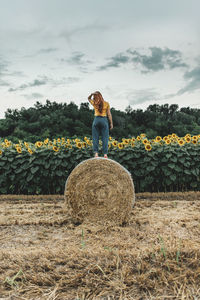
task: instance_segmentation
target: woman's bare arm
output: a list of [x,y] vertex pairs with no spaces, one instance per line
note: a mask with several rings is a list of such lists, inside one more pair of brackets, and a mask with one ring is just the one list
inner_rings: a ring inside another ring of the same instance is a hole
[[109,120],[110,125],[110,129],[113,129],[113,124],[111,112],[109,107],[107,111],[107,116]]
[[93,95],[93,93],[89,95],[88,100],[90,103],[92,99],[91,99]]

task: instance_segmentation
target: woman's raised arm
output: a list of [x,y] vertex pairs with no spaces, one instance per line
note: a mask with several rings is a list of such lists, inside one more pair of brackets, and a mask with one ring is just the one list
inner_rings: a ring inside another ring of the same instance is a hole
[[90,103],[92,99],[91,98],[93,94],[93,93],[89,95],[88,100]]

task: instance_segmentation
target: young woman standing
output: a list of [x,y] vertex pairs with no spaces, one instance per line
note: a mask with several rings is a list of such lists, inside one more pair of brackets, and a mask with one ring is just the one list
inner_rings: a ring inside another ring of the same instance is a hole
[[96,90],[96,92],[91,94],[88,98],[89,102],[93,105],[95,113],[93,114],[95,115],[94,120],[92,126],[93,149],[96,158],[97,156],[98,158],[99,146],[99,138],[101,135],[103,150],[104,158],[107,158],[108,149],[109,131],[109,123],[110,125],[110,130],[112,130],[113,126],[112,116],[110,111],[110,107],[109,103],[104,100],[100,92]]

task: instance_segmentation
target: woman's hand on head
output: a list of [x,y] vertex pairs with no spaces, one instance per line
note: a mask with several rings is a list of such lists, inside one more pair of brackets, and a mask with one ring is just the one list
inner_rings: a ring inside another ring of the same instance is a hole
[[93,94],[92,92],[88,97],[88,100],[90,100]]

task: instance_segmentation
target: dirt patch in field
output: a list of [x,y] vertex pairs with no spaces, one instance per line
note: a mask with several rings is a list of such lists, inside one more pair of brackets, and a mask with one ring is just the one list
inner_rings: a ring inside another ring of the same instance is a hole
[[117,226],[110,223],[103,225],[86,222],[79,224],[73,224],[64,206],[64,196],[0,196],[0,299],[19,300],[50,300],[117,299],[125,300],[134,299],[200,299],[200,193],[189,193],[149,194],[136,194],[136,202],[131,214],[130,223],[123,226]]

